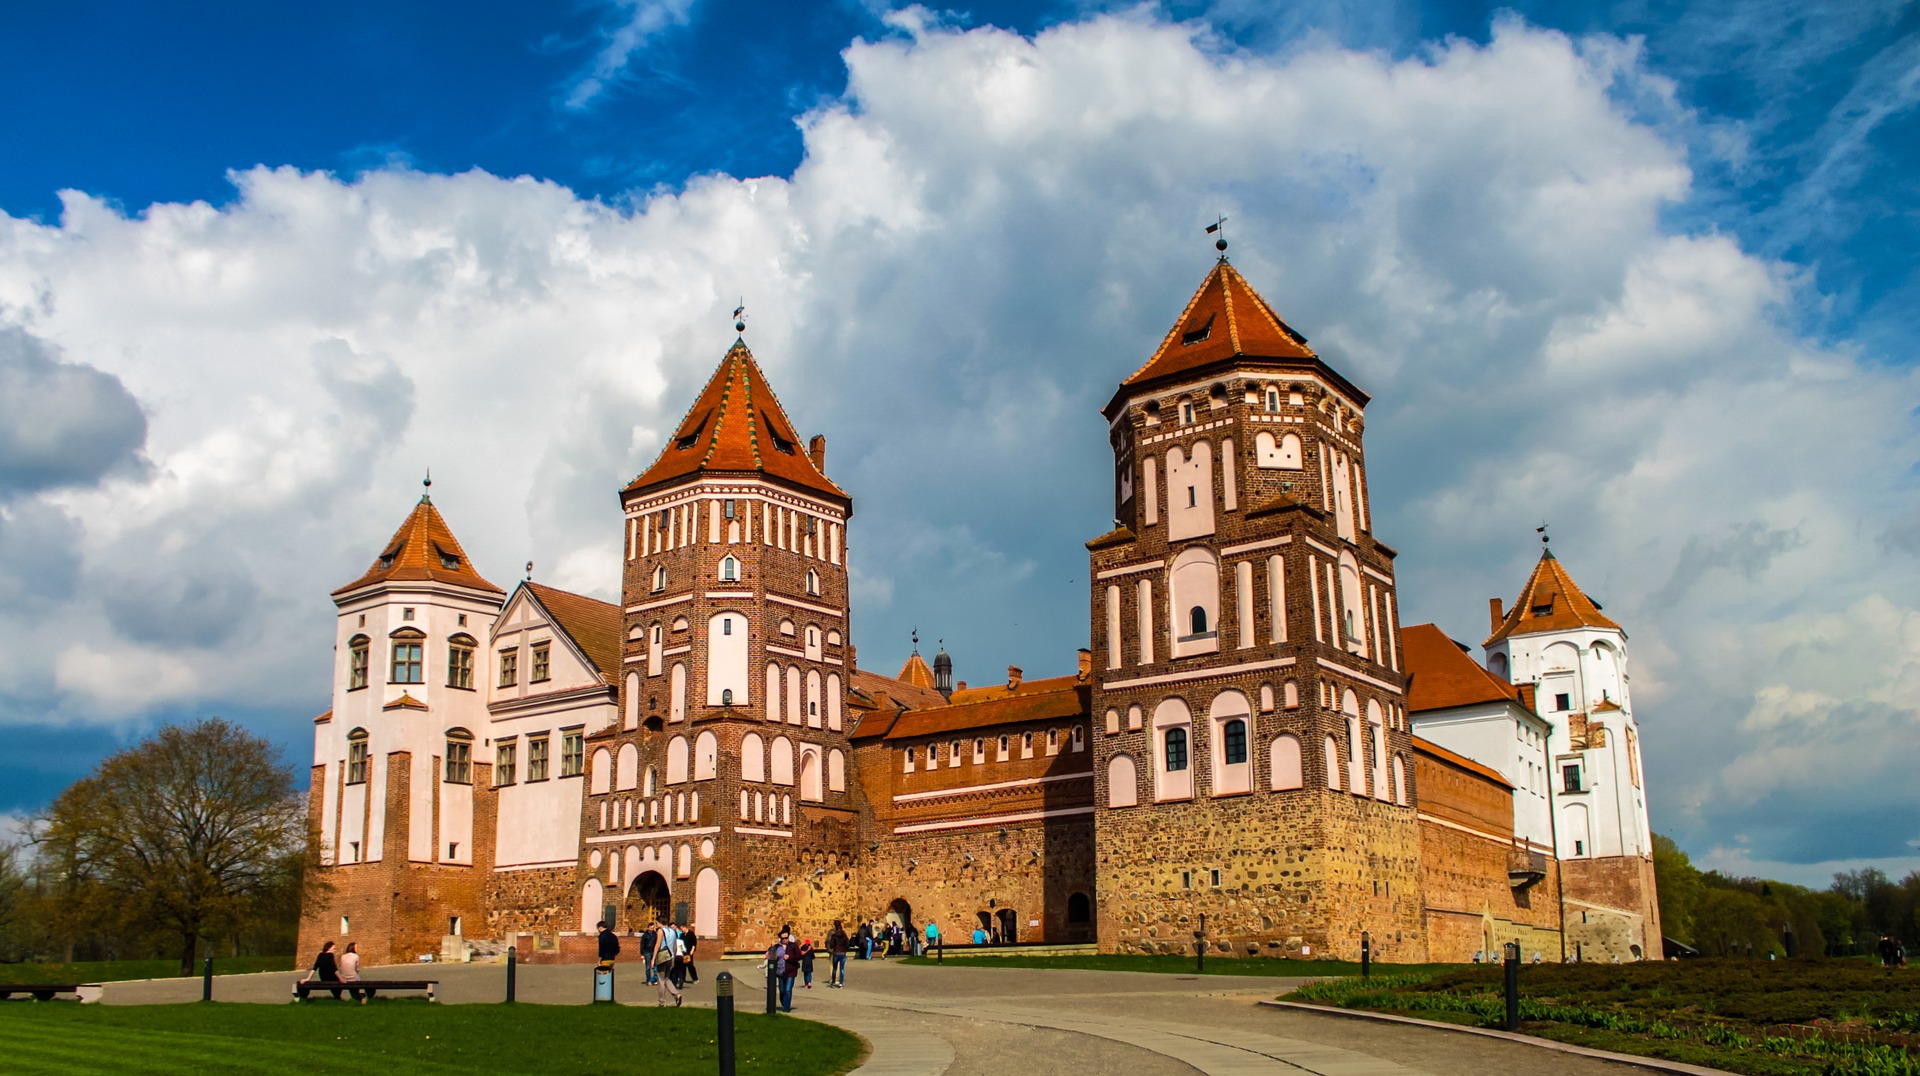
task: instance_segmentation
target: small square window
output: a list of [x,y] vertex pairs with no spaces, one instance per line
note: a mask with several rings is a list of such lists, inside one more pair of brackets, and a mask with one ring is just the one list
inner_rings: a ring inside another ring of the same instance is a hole
[[360,614],[358,617],[358,627],[365,627],[366,623],[366,618],[365,614]]
[[402,618],[405,621],[413,621],[415,618],[415,607],[403,607]]
[[1192,889],[1192,872],[1182,872],[1181,876],[1183,889]]
[[1210,885],[1218,888],[1221,884],[1221,873],[1217,868],[1210,870]]
[[457,624],[460,626],[467,626],[467,614],[458,614],[457,619]]
[[1555,708],[1559,711],[1570,711],[1572,708],[1571,703],[1570,694],[1566,693],[1559,693],[1555,695]]

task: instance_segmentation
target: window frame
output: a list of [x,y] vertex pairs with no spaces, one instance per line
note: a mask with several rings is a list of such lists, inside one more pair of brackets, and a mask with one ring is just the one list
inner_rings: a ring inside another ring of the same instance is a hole
[[449,650],[447,667],[448,687],[464,690],[474,690],[474,657],[477,647],[476,641],[467,636],[454,636],[449,641]]
[[349,639],[349,660],[348,691],[363,690],[370,686],[370,637],[362,634]]
[[549,780],[548,773],[550,762],[550,734],[543,733],[538,735],[530,736],[525,741],[528,748],[526,764],[526,774],[525,783],[534,783]]
[[461,736],[461,730],[449,730],[445,741],[443,759],[443,783],[465,785],[472,785],[472,737],[470,733]]
[[[1250,761],[1248,721],[1243,717],[1231,717],[1222,724],[1222,757],[1225,765],[1244,765]],[[1235,757],[1236,746],[1240,757]]]
[[493,787],[508,787],[517,783],[517,740],[495,740],[496,755],[493,772]]
[[1165,773],[1187,772],[1191,763],[1190,738],[1188,729],[1184,726],[1176,726],[1165,729],[1161,735]]
[[584,727],[578,726],[561,730],[562,739],[561,778],[571,778],[582,777],[585,773]]
[[365,729],[357,729],[347,737],[348,751],[344,783],[348,785],[368,784],[371,768],[371,758],[369,737]]
[[[424,685],[424,633],[404,629],[390,637],[390,654],[389,683],[401,685]],[[403,658],[403,650],[411,652]]]
[[551,640],[534,642],[531,646],[529,683],[545,683],[551,680]]
[[518,666],[519,646],[514,646],[498,651],[497,670],[497,687],[502,688],[515,687],[518,683]]

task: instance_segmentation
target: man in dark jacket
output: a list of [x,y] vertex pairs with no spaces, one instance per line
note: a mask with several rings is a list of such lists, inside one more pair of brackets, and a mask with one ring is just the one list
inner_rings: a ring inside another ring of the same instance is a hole
[[646,980],[649,985],[655,984],[657,970],[654,965],[654,956],[658,941],[658,923],[650,923],[641,935],[641,948],[646,970]]
[[848,953],[851,947],[851,940],[843,927],[841,921],[836,920],[827,939],[827,946],[830,957],[830,979],[829,986],[835,988],[843,987]]
[[770,968],[776,977],[779,1003],[781,1011],[790,1013],[792,1009],[793,991],[800,968],[798,947],[788,930],[783,929],[776,943],[768,950],[767,957]]
[[599,960],[604,964],[611,964],[618,955],[621,948],[618,936],[610,929],[607,921],[600,921],[597,925],[599,930],[598,937],[598,952]]

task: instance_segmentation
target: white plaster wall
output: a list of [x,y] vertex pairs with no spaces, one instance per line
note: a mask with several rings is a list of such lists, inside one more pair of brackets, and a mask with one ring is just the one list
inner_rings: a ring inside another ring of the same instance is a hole
[[1178,446],[1169,450],[1167,456],[1167,476],[1168,536],[1171,541],[1213,534],[1214,530],[1212,446],[1209,442],[1200,441],[1192,445],[1190,458]]

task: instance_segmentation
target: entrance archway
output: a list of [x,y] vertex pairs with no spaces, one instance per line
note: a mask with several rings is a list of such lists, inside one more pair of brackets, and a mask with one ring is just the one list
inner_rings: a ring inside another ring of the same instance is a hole
[[1018,935],[1018,918],[1014,910],[1002,908],[998,912],[1001,944],[1011,945],[1016,943]]
[[912,913],[910,905],[904,898],[896,898],[889,904],[886,916],[887,922],[898,926],[905,930],[910,930],[913,924]]
[[667,922],[671,912],[671,895],[668,883],[662,875],[653,871],[647,871],[637,877],[628,892],[625,911],[627,929],[642,930],[655,921]]

